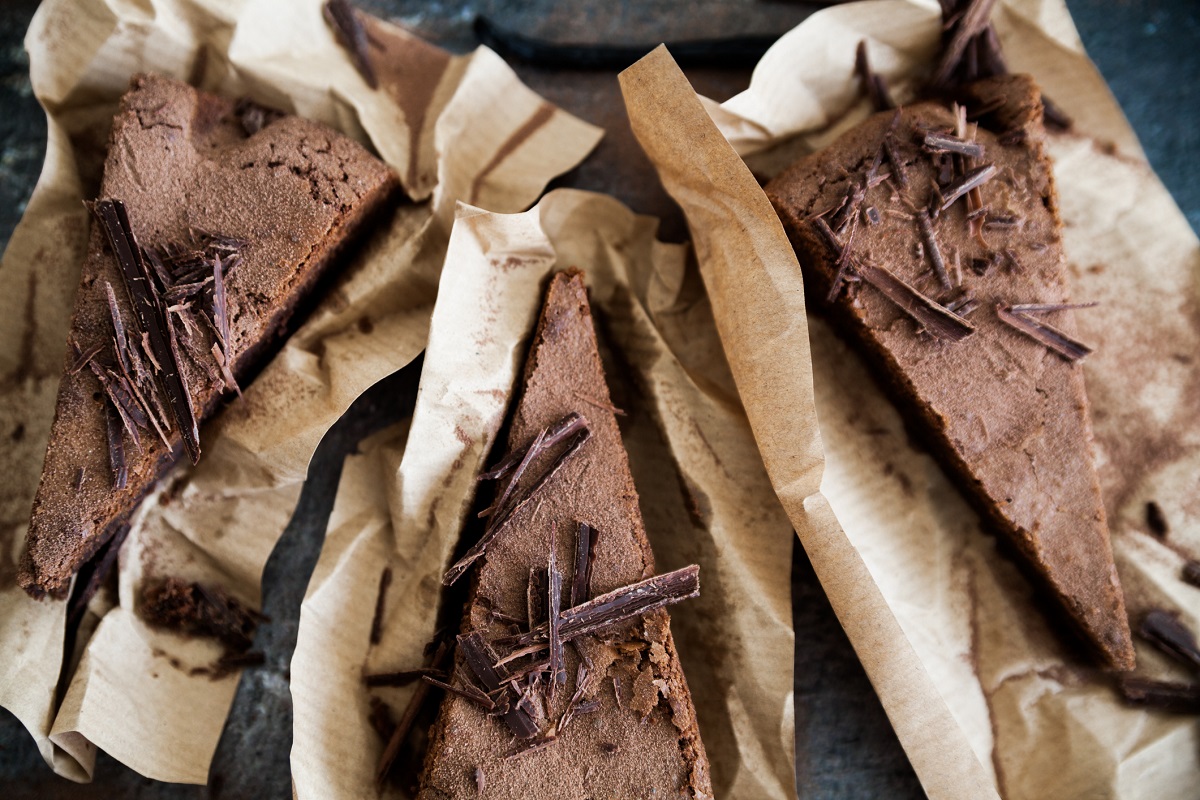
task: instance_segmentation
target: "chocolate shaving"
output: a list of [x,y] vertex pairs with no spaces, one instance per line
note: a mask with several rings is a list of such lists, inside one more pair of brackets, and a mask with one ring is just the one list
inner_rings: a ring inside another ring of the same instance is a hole
[[[545,649],[544,645],[534,644],[511,652],[507,655],[499,659],[495,662],[494,667],[498,668],[512,662],[528,656],[539,653]],[[548,592],[548,589],[543,590]]]
[[370,630],[369,641],[372,645],[379,644],[382,636],[382,625],[383,617],[386,606],[386,595],[392,579],[392,570],[389,565],[382,570],[380,577],[375,607]]
[[347,0],[329,0],[322,9],[327,22],[333,29],[338,42],[347,50],[355,66],[369,87],[373,89],[378,88],[378,81],[370,60],[367,33],[355,10]]
[[1181,573],[1182,580],[1193,586],[1200,587],[1200,561],[1190,560],[1184,564]]
[[1099,304],[1096,302],[1089,303],[1069,304],[1014,304],[1010,308],[1014,313],[1031,314],[1054,312],[1058,311],[1083,309],[1096,307]]
[[150,264],[153,275],[158,279],[158,289],[165,291],[174,283],[162,259],[154,248],[150,247],[142,247],[142,254],[144,261]]
[[547,573],[548,577],[548,602],[547,609],[550,670],[548,700],[552,705],[558,687],[565,686],[567,678],[565,667],[564,645],[559,634],[560,614],[562,603],[562,575],[557,566],[555,526],[551,525],[551,530]]
[[[124,489],[127,474],[118,473],[118,460],[120,470],[125,470],[125,456],[121,428],[114,427],[118,421],[129,435],[135,446],[140,450],[140,438],[137,432],[137,427],[129,415],[128,409],[123,406],[115,389],[104,371],[91,362],[90,366],[108,395],[108,402],[105,406],[109,411],[108,443],[111,463],[114,471],[114,483],[117,489]],[[115,448],[114,444],[120,446]]]
[[[478,542],[457,562],[448,570],[443,578],[443,584],[449,586],[459,579],[486,550],[491,541],[503,530],[509,520],[526,505],[592,435],[586,420],[579,414],[572,412],[554,425],[541,431],[513,468],[506,467],[514,461],[515,453],[506,458],[498,468],[484,475],[504,474],[511,468],[512,475],[500,500],[488,511],[489,517],[488,523]],[[523,474],[525,467],[550,447],[551,433],[556,433],[555,442],[565,440],[568,445],[530,485],[513,491]]]
[[81,352],[76,344],[72,343],[74,350],[75,356],[67,371],[71,375],[76,374],[91,363],[94,358],[103,350],[103,344],[99,343],[93,345],[86,350]]
[[[955,72],[960,68],[969,43],[989,25],[989,18],[996,0],[968,0],[966,6],[956,20],[949,26],[953,31],[934,70],[931,80],[931,85],[936,88],[944,88],[950,85]],[[977,65],[974,71],[978,72]]]
[[882,220],[880,213],[876,207],[873,206],[869,206],[864,209],[864,216],[870,226],[876,226],[880,224]]
[[212,273],[213,287],[213,321],[222,349],[229,353],[231,348],[227,308],[227,300],[222,261],[219,255],[213,257]]
[[878,155],[869,172],[860,179],[853,182],[847,190],[845,201],[829,220],[829,224],[834,231],[841,231],[850,220],[856,216],[858,210],[865,198],[869,182],[875,175],[882,156]]
[[1041,97],[1043,109],[1043,119],[1047,127],[1061,131],[1065,131],[1070,130],[1073,125],[1073,120],[1056,104],[1051,101],[1044,93]]
[[588,688],[589,669],[586,665],[581,663],[577,667],[576,689],[558,723],[557,728],[559,732],[565,729],[569,723],[577,713],[588,713],[579,707]]
[[[489,692],[494,692],[504,686],[504,681],[494,668],[495,655],[480,633],[476,631],[458,637],[459,647],[467,664]],[[538,734],[538,729],[529,713],[518,704],[512,706],[504,713],[503,718],[517,738],[528,739]]]
[[1167,654],[1194,668],[1200,668],[1200,650],[1197,646],[1196,638],[1174,614],[1162,609],[1155,609],[1150,611],[1143,617],[1138,631],[1141,636]]
[[486,785],[485,774],[481,767],[476,766],[474,773],[474,776],[477,794],[483,794]]
[[868,57],[866,41],[862,40],[857,45],[854,72],[861,80],[868,97],[876,111],[883,111],[896,108],[889,95],[884,79],[872,70]]
[[929,259],[939,283],[944,289],[951,289],[952,287],[940,249],[936,241],[929,215],[923,211],[917,214],[916,220],[923,244],[928,255]]
[[943,303],[946,310],[954,313],[960,316],[965,316],[975,310],[978,306],[978,302],[969,290],[960,289],[953,298],[949,302]]
[[988,181],[998,173],[997,167],[993,164],[988,164],[971,170],[958,179],[947,185],[943,189],[943,199],[938,210],[943,213],[955,202],[970,191],[980,186]]
[[571,587],[570,603],[572,607],[577,606],[591,598],[591,579],[595,557],[595,547],[598,540],[598,530],[585,523],[579,522],[577,530],[574,570]]
[[937,338],[950,341],[960,341],[974,332],[974,326],[958,315],[949,311],[912,287],[884,267],[862,262],[856,269],[861,278],[885,295],[902,310],[923,326],[928,332]]
[[99,218],[114,252],[131,303],[143,334],[143,341],[150,343],[149,352],[158,370],[157,377],[181,431],[185,449],[193,463],[198,462],[200,452],[197,421],[186,384],[179,366],[173,331],[166,318],[128,220],[124,205],[120,200],[98,200],[93,206],[95,214]]
[[[692,565],[671,572],[659,575],[625,586],[563,611],[559,616],[560,635],[564,643],[584,635],[592,635],[606,628],[644,615],[659,608],[698,596],[699,592],[699,566]],[[544,643],[548,626],[544,624],[515,640],[519,644]]]
[[235,390],[239,397],[243,397],[240,387],[236,381],[230,370],[229,365],[219,344],[220,343],[214,342],[210,351],[219,370],[219,374],[227,387]]
[[1136,676],[1125,675],[1119,678],[1118,687],[1123,699],[1131,705],[1147,707],[1180,714],[1200,714],[1200,685],[1153,680]]
[[835,255],[835,270],[826,301],[832,303],[840,293],[842,286],[845,281],[846,273],[852,262],[848,256],[848,252],[829,225],[824,219],[818,217],[813,220],[812,224]]
[[431,668],[421,668],[413,670],[399,671],[363,675],[364,684],[368,687],[400,687],[408,685],[426,676],[445,676],[444,672]]
[[236,104],[234,113],[238,116],[243,129],[248,136],[252,136],[271,123],[285,116],[283,112],[257,103],[247,98],[241,98]]
[[1161,537],[1166,535],[1170,529],[1166,523],[1166,516],[1163,512],[1163,507],[1151,500],[1146,506],[1146,524],[1152,534]]
[[927,132],[924,137],[923,142],[924,147],[933,152],[954,153],[973,158],[981,158],[984,154],[984,147],[977,142],[967,141],[957,136],[936,132]]
[[130,530],[130,524],[127,520],[117,526],[116,530],[94,559],[81,570],[68,608],[67,623],[69,628],[74,628],[85,612],[88,605],[108,577],[116,563],[119,551]]
[[[402,716],[385,747],[376,770],[376,786],[381,786],[392,766],[415,720],[420,709],[431,689],[430,684],[423,682],[416,687]],[[430,660],[429,667],[440,668],[449,652],[445,641],[439,642]]]
[[395,730],[396,725],[392,718],[391,709],[387,703],[378,697],[373,696],[369,699],[370,709],[369,722],[385,744],[390,739]]
[[462,697],[475,703],[489,711],[496,710],[496,704],[492,699],[469,684],[460,687],[439,680],[429,675],[422,675],[420,679],[426,683]]
[[556,736],[551,734],[531,745],[506,756],[505,761],[514,760],[534,752],[544,749],[552,744],[556,741]]
[[996,308],[998,317],[1009,326],[1031,338],[1073,363],[1082,359],[1092,352],[1091,348],[1079,342],[1056,328],[1025,313],[1015,312],[1014,307],[997,304]]
[[527,622],[530,630],[545,618],[545,610],[542,606],[541,599],[548,596],[548,579],[545,570],[538,568],[530,568],[529,577],[527,588]]
[[127,336],[120,315],[115,294],[110,283],[105,280],[104,285],[114,334],[115,354],[122,369],[127,375],[133,372],[128,353],[129,349]]
[[[549,448],[554,446],[580,431],[587,428],[588,423],[578,412],[572,412],[546,430],[542,447]],[[477,480],[497,480],[506,476],[524,459],[531,446],[527,445],[512,452],[491,470],[480,474]]]
[[[903,188],[907,187],[907,178],[904,171],[902,162],[896,151],[891,131],[885,134],[882,144],[884,156],[888,163],[892,174],[895,178],[899,186]],[[894,128],[900,118],[900,112],[898,109],[891,124]]]

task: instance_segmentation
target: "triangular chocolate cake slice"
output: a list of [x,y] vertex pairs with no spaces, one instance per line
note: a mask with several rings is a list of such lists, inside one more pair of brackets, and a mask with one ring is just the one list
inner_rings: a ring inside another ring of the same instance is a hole
[[654,559],[646,536],[627,459],[609,398],[582,274],[568,271],[552,278],[525,371],[523,390],[508,439],[513,452],[492,474],[500,488],[482,539],[447,575],[453,581],[469,568],[476,570],[454,661],[453,680],[467,691],[447,694],[433,729],[418,796],[424,800],[466,797],[505,798],[712,797],[707,762],[692,703],[663,605],[698,593],[698,567],[654,577]]
[[62,593],[78,568],[99,548],[180,453],[199,458],[198,427],[278,346],[294,311],[364,220],[399,186],[390,169],[358,144],[324,125],[211,95],[171,79],[150,75],[135,77],[114,119],[95,218],[73,312],[65,366],[39,488],[36,496],[20,580],[31,594]]
[[1026,76],[1007,76],[976,83],[964,89],[964,109],[929,101],[871,117],[823,151],[800,160],[771,182],[766,189],[796,249],[813,302],[861,349],[896,402],[992,528],[1004,535],[1085,635],[1115,668],[1132,668],[1134,654],[1093,457],[1092,431],[1080,360],[1089,350],[1074,338],[1074,308],[1068,298],[1060,223],[1050,164],[1043,150],[1042,106],[1037,86]]

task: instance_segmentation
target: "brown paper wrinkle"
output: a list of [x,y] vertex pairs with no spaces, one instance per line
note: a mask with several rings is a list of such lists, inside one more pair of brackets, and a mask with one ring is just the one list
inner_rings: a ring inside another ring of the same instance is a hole
[[[497,111],[494,97],[505,97],[505,123],[512,128],[544,106],[490,50],[453,58],[426,44],[420,56],[454,63],[429,99],[432,109],[416,138],[424,184],[412,192],[434,195],[434,203],[402,204],[303,326],[245,393],[204,430],[206,457],[195,471],[179,469],[163,483],[168,488],[144,504],[120,562],[121,606],[106,614],[88,644],[60,709],[53,701],[61,660],[64,604],[30,602],[15,586],[15,568],[40,470],[88,222],[69,137],[116,103],[134,71],[153,70],[196,80],[205,88],[229,95],[246,94],[379,142],[410,137],[388,94],[368,92],[320,16],[320,0],[286,3],[279,0],[156,0],[144,3],[50,0],[40,6],[26,39],[35,93],[49,112],[48,157],[26,214],[12,237],[0,275],[0,303],[4,304],[3,340],[33,342],[23,374],[0,388],[0,424],[22,425],[22,447],[4,449],[0,461],[14,480],[3,489],[4,553],[14,560],[0,569],[0,639],[9,654],[0,702],[21,719],[56,772],[86,782],[95,760],[93,742],[146,776],[202,784],[238,680],[188,676],[170,660],[189,668],[215,659],[216,652],[147,628],[128,613],[143,577],[173,573],[216,583],[257,605],[261,567],[294,509],[310,456],[327,429],[360,392],[409,361],[423,348],[451,221],[432,213],[438,204],[454,204],[461,184],[429,185],[427,174],[441,175],[449,161],[467,184],[502,145],[488,119]],[[510,171],[504,158],[494,159],[488,201],[504,211],[526,208],[547,181],[580,161],[599,139],[599,130],[559,111],[544,127],[552,142],[545,161]],[[378,36],[412,43],[416,39],[386,23],[376,21]],[[444,131],[443,118],[447,108],[457,107],[457,124]]]
[[[1192,721],[1122,707],[1105,676],[1070,652],[1046,622],[1026,580],[1003,558],[936,464],[910,446],[898,416],[848,349],[817,319],[810,324],[816,407],[826,466],[819,496],[795,481],[786,457],[809,452],[818,438],[794,418],[812,407],[803,391],[781,391],[779,376],[754,370],[770,362],[801,386],[810,386],[809,365],[786,357],[775,313],[798,319],[786,291],[801,291],[798,267],[778,259],[757,275],[744,259],[733,272],[725,264],[729,243],[707,249],[700,241],[697,250],[727,353],[773,482],[929,796],[1140,797],[1186,795],[1200,770]],[[1058,0],[1009,0],[998,4],[994,19],[1013,70],[1029,70],[1076,121],[1075,133],[1050,135],[1073,298],[1101,301],[1094,314],[1079,316],[1081,334],[1101,346],[1085,364],[1100,469],[1116,559],[1132,617],[1157,604],[1177,610],[1194,629],[1200,621],[1199,598],[1177,578],[1183,561],[1200,553],[1200,510],[1187,500],[1200,492],[1200,432],[1191,409],[1200,397],[1192,372],[1171,360],[1200,349],[1200,296],[1195,278],[1200,260],[1195,236],[1151,170],[1101,77],[1085,57],[1065,6]],[[773,148],[810,153],[865,114],[848,66],[856,42],[886,27],[908,57],[880,64],[890,86],[904,79],[936,44],[936,23],[904,28],[900,19],[937,15],[935,3],[873,2],[844,5],[815,15],[762,59],[749,89],[711,115],[733,144],[766,177],[794,155],[768,159]],[[706,216],[721,204],[693,187],[664,139],[699,140],[675,111],[662,123],[645,101],[629,103],[635,130],[685,213],[696,238],[720,226]],[[1171,510],[1171,531],[1164,542],[1149,535],[1144,506],[1150,499]],[[1178,681],[1188,677],[1143,646],[1138,657],[1148,675],[1165,669]],[[665,70],[654,55],[637,67],[638,93]],[[801,48],[801,41],[846,41],[844,57]],[[813,110],[803,98],[827,89],[825,107]],[[663,94],[689,94],[687,87],[670,83]],[[761,293],[769,296],[765,308],[752,306]],[[761,235],[746,251],[766,249]]]
[[[460,206],[447,255],[410,437],[397,471],[371,459],[371,451],[347,464],[335,509],[329,535],[343,547],[326,547],[314,578],[305,601],[293,669],[297,726],[292,758],[298,798],[368,792],[382,743],[366,723],[367,695],[356,674],[365,659],[368,670],[403,669],[419,665],[421,648],[430,635],[442,572],[459,535],[477,475],[507,409],[540,302],[545,278],[551,270],[574,266],[587,270],[595,319],[607,347],[620,355],[607,362],[630,367],[608,375],[615,398],[631,398],[622,429],[660,572],[698,560],[706,576],[701,597],[672,615],[672,627],[698,711],[718,797],[793,797],[792,638],[790,616],[789,525],[773,499],[741,410],[705,387],[727,384],[725,363],[702,295],[685,298],[689,314],[676,318],[664,312],[682,305],[677,289],[689,285],[685,247],[655,242],[656,221],[634,215],[611,198],[573,190],[555,190],[524,215],[502,216]],[[381,645],[367,649],[365,627],[353,647],[334,646],[351,619],[370,615],[365,598],[357,609],[348,608],[351,582],[375,584],[384,563],[366,557],[382,525],[395,535],[392,582]],[[701,525],[688,513],[685,482],[709,499],[710,521]],[[324,723],[349,733],[344,748],[304,723],[323,718]],[[408,690],[387,690],[377,693],[400,708]],[[332,584],[335,561],[346,577],[343,589]],[[323,608],[337,609],[338,618],[316,616]],[[715,634],[706,619],[725,627]],[[371,492],[386,485],[386,498]],[[392,787],[385,796],[404,796]]]

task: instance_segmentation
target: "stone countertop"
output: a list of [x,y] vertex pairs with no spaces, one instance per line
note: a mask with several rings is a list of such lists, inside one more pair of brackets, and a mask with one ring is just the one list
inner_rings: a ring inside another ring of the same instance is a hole
[[[313,460],[297,512],[265,570],[264,611],[272,620],[261,627],[255,645],[266,654],[266,664],[245,672],[206,787],[163,784],[145,779],[101,753],[92,785],[77,785],[52,775],[22,726],[6,711],[0,710],[0,785],[8,799],[29,798],[291,798],[289,763],[291,716],[288,671],[305,584],[318,556],[344,458],[362,437],[412,411],[420,361],[367,391],[327,435]],[[795,674],[798,790],[804,798],[923,797],[920,786],[800,547],[793,562],[793,603],[797,642]],[[1083,39],[1137,132],[1149,158],[1195,230],[1200,225],[1200,59],[1200,6],[1189,0],[1067,0]],[[556,3],[545,0],[449,0],[433,3],[410,0],[362,0],[361,7],[398,22],[449,49],[463,53],[475,44],[470,20],[482,13],[508,28],[559,41],[641,43],[751,34],[779,34],[800,23],[816,6],[779,0],[674,0]],[[606,129],[606,138],[589,160],[554,184],[609,192],[641,212],[663,217],[662,238],[681,241],[687,230],[677,209],[656,182],[645,180],[650,167],[632,139],[613,72],[550,72],[518,65],[522,79],[549,100]],[[23,38],[37,0],[5,0],[0,5],[0,171],[0,249],[6,244],[36,182],[44,153],[45,123],[30,88]],[[717,99],[727,98],[748,85],[749,70],[687,70],[698,91]]]

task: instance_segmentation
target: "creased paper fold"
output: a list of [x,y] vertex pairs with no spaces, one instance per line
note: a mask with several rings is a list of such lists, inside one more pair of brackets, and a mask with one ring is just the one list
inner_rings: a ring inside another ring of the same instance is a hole
[[[625,411],[621,426],[659,572],[698,562],[704,579],[701,597],[672,609],[672,629],[695,704],[718,798],[789,798],[794,796],[792,682],[794,645],[790,612],[790,525],[769,484],[722,355],[707,300],[684,247],[655,242],[656,220],[635,215],[609,196],[557,189],[524,214],[507,217],[460,205],[435,306],[416,409],[405,442],[403,428],[385,432],[347,461],[323,551],[305,598],[292,670],[296,725],[291,764],[298,798],[369,795],[383,743],[368,723],[370,696],[383,698],[399,717],[414,687],[366,690],[361,674],[415,668],[434,629],[441,580],[473,496],[475,481],[505,416],[550,271],[575,266],[586,271],[614,402]],[[369,636],[381,570],[393,569],[380,645],[370,646]]]
[[[872,59],[902,100],[910,93],[940,35],[938,4],[913,0],[881,0],[823,9],[782,39],[760,62],[749,89],[721,106],[703,100],[717,128],[700,115],[701,105],[665,53],[651,55],[622,76],[635,133],[688,218],[721,337],[768,472],[928,794],[934,798],[1156,798],[1192,796],[1200,770],[1200,739],[1194,719],[1123,707],[1108,677],[1064,646],[1021,577],[929,456],[911,446],[899,416],[855,355],[817,318],[805,319],[800,270],[761,191],[753,204],[730,187],[753,183],[712,140],[719,129],[760,176],[768,177],[797,155],[814,150],[869,113],[852,72],[854,47],[866,38]],[[1174,609],[1194,631],[1200,626],[1200,592],[1179,580],[1182,563],[1200,554],[1200,380],[1194,361],[1200,349],[1200,249],[1184,218],[1145,162],[1135,138],[1081,45],[1062,0],[1001,0],[992,15],[1011,68],[1032,72],[1049,96],[1077,121],[1074,132],[1050,136],[1073,299],[1100,303],[1079,317],[1081,337],[1099,349],[1084,363],[1102,481],[1117,563],[1134,623],[1151,606]],[[1141,646],[1138,671],[1152,677],[1189,678],[1154,650]],[[1170,531],[1155,537],[1145,514],[1150,501],[1161,507]]]
[[[131,610],[143,579],[167,574],[216,584],[257,606],[261,569],[294,509],[310,457],[327,429],[362,391],[412,360],[423,348],[456,200],[469,199],[500,211],[517,212],[532,203],[550,179],[578,163],[599,140],[599,130],[555,108],[522,85],[498,57],[484,47],[467,56],[451,56],[384,22],[366,19],[384,80],[378,93],[367,88],[322,20],[319,0],[155,0],[151,2],[50,0],[40,7],[27,37],[34,91],[48,112],[48,153],[42,176],[0,267],[0,421],[20,442],[0,453],[6,481],[0,492],[4,545],[0,575],[0,644],[7,655],[0,672],[0,703],[20,717],[55,770],[76,781],[89,779],[97,745],[143,775],[169,781],[203,783],[237,684],[236,675],[218,680],[189,672],[213,664],[216,647],[147,629]],[[75,666],[60,708],[54,697],[62,660],[64,603],[30,601],[16,587],[14,574],[45,447],[88,222],[82,203],[97,178],[105,128],[132,73],[158,71],[231,96],[243,95],[332,125],[370,142],[396,170],[414,203],[401,203],[298,332],[245,393],[201,433],[205,456],[196,470],[179,469],[141,509],[120,560],[120,605],[103,615],[93,637],[69,660]]]

